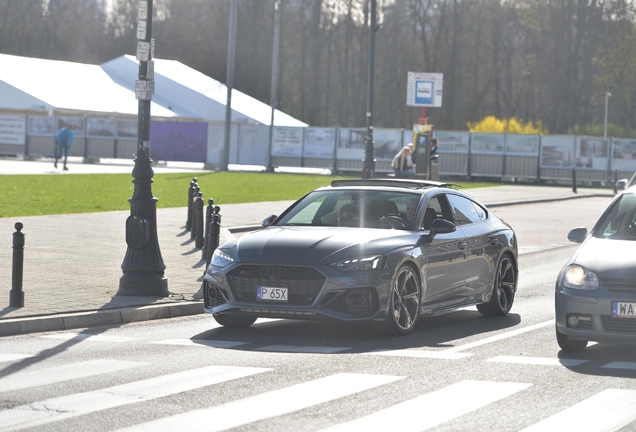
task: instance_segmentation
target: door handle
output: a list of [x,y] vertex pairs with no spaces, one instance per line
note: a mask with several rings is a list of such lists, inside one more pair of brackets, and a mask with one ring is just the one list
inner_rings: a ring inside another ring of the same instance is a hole
[[467,242],[459,242],[458,245],[459,248],[463,250],[464,249],[465,249],[467,244],[465,243]]

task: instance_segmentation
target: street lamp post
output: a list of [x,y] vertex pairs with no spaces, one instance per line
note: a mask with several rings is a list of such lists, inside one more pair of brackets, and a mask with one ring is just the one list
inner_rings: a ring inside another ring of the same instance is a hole
[[607,136],[607,131],[608,111],[608,100],[611,95],[611,93],[610,92],[606,92],[605,95],[605,109],[604,128],[604,138],[608,137]]
[[150,151],[150,108],[152,96],[154,92],[154,41],[151,36],[152,32],[153,0],[138,0],[137,40],[137,58],[139,62],[138,79],[135,84],[135,93],[138,100],[138,136],[137,151],[132,172],[134,188],[133,195],[129,200],[130,206],[130,215],[126,221],[126,235],[127,251],[122,265],[123,275],[120,279],[118,295],[157,296],[164,297],[169,295],[167,279],[164,275],[165,268],[158,242],[156,218],[156,206],[157,198],[153,196],[151,186],[154,173],[151,166]]
[[374,98],[374,60],[375,34],[377,31],[376,0],[371,0],[370,9],[369,39],[368,56],[368,82],[367,99],[366,122],[365,149],[365,157],[363,165],[362,179],[374,178],[375,164],[374,153],[373,130],[373,115],[372,117]]

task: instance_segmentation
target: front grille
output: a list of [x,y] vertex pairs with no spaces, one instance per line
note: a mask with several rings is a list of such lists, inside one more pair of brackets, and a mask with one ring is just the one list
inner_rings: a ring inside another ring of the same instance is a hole
[[636,334],[636,319],[630,318],[614,318],[610,316],[601,316],[601,319],[603,327],[606,332],[625,333]]
[[227,275],[228,282],[233,295],[240,302],[256,302],[256,294],[258,286],[288,288],[288,305],[309,305],[314,302],[326,279],[324,275],[312,267],[273,266],[257,265],[242,265],[230,271]]
[[636,281],[632,279],[621,279],[607,278],[603,278],[598,282],[604,287],[611,292],[622,293],[636,293]]

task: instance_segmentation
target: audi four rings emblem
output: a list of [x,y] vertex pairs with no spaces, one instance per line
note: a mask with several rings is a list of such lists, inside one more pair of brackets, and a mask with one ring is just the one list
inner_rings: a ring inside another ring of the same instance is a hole
[[287,276],[287,269],[286,269],[282,267],[266,267],[262,268],[260,273],[262,277],[275,278],[279,278]]

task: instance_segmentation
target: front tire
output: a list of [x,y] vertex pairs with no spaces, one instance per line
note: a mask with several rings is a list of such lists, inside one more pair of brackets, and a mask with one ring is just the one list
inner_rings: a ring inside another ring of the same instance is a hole
[[492,294],[490,300],[477,306],[478,311],[483,315],[488,316],[503,316],[509,313],[514,300],[517,278],[517,273],[515,268],[509,255],[504,255],[500,261],[496,271]]
[[420,302],[420,285],[418,277],[412,268],[407,265],[403,265],[399,270],[391,285],[388,315],[384,325],[386,332],[392,335],[406,335],[412,332],[414,328],[418,318]]
[[214,319],[221,325],[225,327],[234,328],[246,328],[250,326],[255,322],[257,318],[255,317],[237,315],[233,315],[213,314]]
[[588,343],[588,340],[572,340],[566,335],[559,332],[558,328],[555,328],[556,332],[556,336],[557,342],[560,348],[565,351],[579,351],[585,349]]

